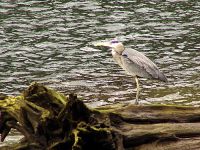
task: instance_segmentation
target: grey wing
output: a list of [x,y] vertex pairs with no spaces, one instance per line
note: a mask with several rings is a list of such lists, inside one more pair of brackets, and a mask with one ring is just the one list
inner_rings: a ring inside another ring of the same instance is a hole
[[157,66],[148,58],[142,53],[132,49],[125,49],[122,54],[121,59],[123,66],[127,73],[141,77],[152,79],[162,80],[163,81],[167,81],[167,79],[164,74],[160,71],[159,70]]

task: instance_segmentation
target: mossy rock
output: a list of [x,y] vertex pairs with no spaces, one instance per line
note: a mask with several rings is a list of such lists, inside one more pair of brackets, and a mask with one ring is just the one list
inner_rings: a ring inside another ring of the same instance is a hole
[[3,141],[10,131],[13,128],[19,131],[24,136],[23,140],[19,143],[0,148],[3,150],[11,149],[16,150],[64,150],[62,149],[71,150],[139,150],[161,150],[166,147],[169,150],[174,150],[183,149],[186,143],[190,149],[200,149],[200,109],[196,107],[178,106],[174,105],[170,106],[164,105],[149,105],[145,106],[137,105],[117,104],[93,109],[89,108],[74,94],[65,95],[44,86],[38,83],[32,83],[29,88],[24,91],[21,95],[14,97],[5,96],[0,97],[0,104],[1,118],[0,126],[1,140]]

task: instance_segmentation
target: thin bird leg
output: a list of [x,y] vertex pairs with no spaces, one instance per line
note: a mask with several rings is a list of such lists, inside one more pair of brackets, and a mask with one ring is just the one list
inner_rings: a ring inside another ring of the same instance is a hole
[[136,95],[136,99],[135,103],[136,105],[139,104],[139,93],[140,89],[139,85],[139,81],[136,75],[135,77],[136,84],[137,90]]

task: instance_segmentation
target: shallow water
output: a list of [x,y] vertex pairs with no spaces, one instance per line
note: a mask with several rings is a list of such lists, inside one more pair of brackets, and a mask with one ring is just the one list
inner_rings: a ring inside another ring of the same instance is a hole
[[142,104],[158,103],[171,104],[178,104],[200,106],[200,7],[198,0],[191,1],[187,0],[168,0],[164,2],[158,0],[130,1],[122,1],[118,2],[114,1],[63,1],[14,0],[0,0],[0,7],[0,92],[5,94],[14,95],[18,94],[32,82],[35,81],[43,83],[64,93],[74,92],[87,103],[92,106],[96,106],[121,102],[134,102],[135,96],[135,84],[131,76],[126,75],[124,71],[113,61],[110,50],[94,47],[92,43],[104,40],[110,40],[116,37],[125,44],[126,47],[132,48],[142,52],[157,64],[167,77],[169,82],[165,83],[143,79],[140,81],[142,85],[142,89],[140,97]]

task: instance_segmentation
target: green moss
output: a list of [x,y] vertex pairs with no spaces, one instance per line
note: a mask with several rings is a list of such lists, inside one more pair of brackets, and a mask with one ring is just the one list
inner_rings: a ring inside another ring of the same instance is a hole
[[113,144],[111,132],[109,128],[106,128],[94,126],[87,124],[84,122],[80,122],[77,127],[77,128],[73,130],[73,134],[75,139],[74,141],[75,141],[73,145],[73,149],[85,149],[90,150],[94,149],[99,150],[114,150],[113,148]]
[[74,143],[72,147],[72,149],[80,147],[78,144],[80,139],[80,137],[78,135],[79,131],[76,129],[75,128],[72,132],[72,133],[74,136]]

